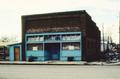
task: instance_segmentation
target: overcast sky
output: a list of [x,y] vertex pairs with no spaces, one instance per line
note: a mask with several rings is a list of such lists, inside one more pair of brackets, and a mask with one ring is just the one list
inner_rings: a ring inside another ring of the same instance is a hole
[[111,35],[114,42],[118,42],[118,26],[119,22],[118,18],[120,9],[120,0],[0,0],[0,37],[6,36],[15,37],[17,38],[17,40],[21,41],[21,16],[24,15],[48,13],[59,12],[69,11],[82,10],[86,10],[88,13],[92,18],[95,23],[96,21],[96,23],[100,30],[101,30],[102,25],[104,24],[105,32],[106,36],[109,35]]

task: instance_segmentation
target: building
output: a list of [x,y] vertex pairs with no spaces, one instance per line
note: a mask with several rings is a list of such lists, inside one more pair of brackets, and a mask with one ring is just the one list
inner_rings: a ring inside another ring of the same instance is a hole
[[52,13],[44,14],[30,15],[22,16],[22,59],[27,61],[33,59],[31,60],[38,61],[54,60],[67,61],[81,61],[83,60],[88,61],[92,61],[99,60],[100,58],[100,32],[96,24],[91,18],[89,14],[84,10],[79,11],[64,12]]
[[21,43],[15,43],[17,44],[12,44],[8,45],[9,55],[9,61],[22,61],[22,50]]
[[8,57],[8,55],[7,51],[8,51],[6,46],[0,46],[0,61],[6,61]]

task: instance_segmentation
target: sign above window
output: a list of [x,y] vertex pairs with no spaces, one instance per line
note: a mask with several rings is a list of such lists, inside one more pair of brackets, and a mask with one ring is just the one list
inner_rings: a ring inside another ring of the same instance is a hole
[[63,27],[65,28],[61,27],[56,27],[58,28],[54,27],[51,27],[53,28],[49,27],[45,28],[46,27],[40,27],[38,28],[30,28],[26,30],[26,33],[35,33],[48,32],[59,32],[72,31],[79,31],[79,27]]

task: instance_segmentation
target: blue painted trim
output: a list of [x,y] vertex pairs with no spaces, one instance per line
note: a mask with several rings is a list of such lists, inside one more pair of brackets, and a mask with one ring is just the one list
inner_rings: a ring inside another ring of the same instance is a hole
[[[55,43],[64,42],[80,42],[81,41],[81,37],[80,40],[62,40],[62,35],[71,34],[80,34],[81,36],[81,32],[61,32],[59,33],[47,33],[33,34],[26,34],[26,35],[25,39],[26,43],[44,43],[42,42],[46,43],[50,43],[55,42]],[[60,40],[50,40],[36,41],[30,41],[32,42],[27,41],[27,37],[30,36],[38,36],[41,35],[43,36],[43,39],[45,35],[60,35]]]
[[56,35],[69,34],[81,34],[81,32],[59,32],[55,33],[57,32],[53,32],[51,33],[42,33],[32,34],[28,34],[27,32],[26,36],[30,36],[37,35]]
[[35,43],[57,43],[64,42],[62,43],[73,42],[80,42],[80,40],[73,40],[69,41],[51,41],[39,42],[34,41],[36,42],[26,42],[30,44]]
[[[43,44],[43,50],[42,50],[44,54],[44,58],[42,59],[47,60],[48,59],[47,56],[45,56],[45,50],[44,49],[45,48],[45,45],[44,45],[45,43],[60,43],[60,55],[59,56],[60,56],[59,60],[62,60],[62,58],[63,56],[61,55],[63,51],[65,51],[65,50],[62,50],[62,43],[70,43],[70,42],[77,42],[80,43],[80,50],[79,51],[80,51],[80,53],[82,55],[82,35],[81,34],[82,34],[81,32],[57,32],[57,33],[55,32],[55,33],[54,32],[53,33],[37,33],[37,34],[27,34],[25,35],[25,53],[26,53],[26,59],[27,59],[27,55],[28,55],[27,44],[31,44],[34,43],[34,44],[38,44],[39,43],[40,44],[40,43]],[[51,40],[43,40],[43,41],[32,41],[32,42],[29,42],[27,41],[27,37],[29,37],[29,36],[43,36],[44,39],[44,36],[46,36],[46,35],[59,35],[60,36],[60,40],[56,41],[56,40],[52,41]],[[62,40],[62,37],[63,35],[67,35],[68,33],[69,35],[79,34],[80,35],[80,39],[79,40]],[[77,56],[79,60],[81,60],[81,56]],[[67,59],[67,56],[66,59]],[[76,50],[75,50],[76,51]],[[74,51],[73,51],[74,52]],[[80,57],[80,58],[79,57]],[[76,58],[77,59],[77,58]],[[63,59],[64,60],[64,59]],[[67,60],[66,61],[67,61]]]
[[20,44],[20,61],[22,61],[22,46]]
[[83,52],[82,45],[82,32],[81,34],[81,40],[80,45],[81,57],[81,61],[82,59],[83,55],[82,57]]

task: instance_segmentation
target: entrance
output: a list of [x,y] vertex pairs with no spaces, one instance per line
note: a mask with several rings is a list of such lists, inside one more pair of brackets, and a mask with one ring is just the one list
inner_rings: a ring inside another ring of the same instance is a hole
[[60,43],[46,43],[45,45],[45,49],[43,50],[47,51],[48,55],[48,59],[51,60],[59,60],[60,56]]
[[20,61],[20,47],[14,47],[14,60],[16,61]]
[[74,61],[74,57],[68,57],[68,61]]

